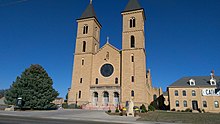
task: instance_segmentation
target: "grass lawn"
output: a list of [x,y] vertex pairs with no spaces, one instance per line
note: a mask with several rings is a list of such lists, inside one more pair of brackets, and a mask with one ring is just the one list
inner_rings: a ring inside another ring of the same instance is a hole
[[140,121],[147,121],[162,122],[179,123],[185,123],[202,124],[220,124],[220,114],[210,113],[197,113],[179,112],[170,112],[160,111],[156,111],[154,112],[149,112],[145,114],[141,114],[141,118],[137,120]]

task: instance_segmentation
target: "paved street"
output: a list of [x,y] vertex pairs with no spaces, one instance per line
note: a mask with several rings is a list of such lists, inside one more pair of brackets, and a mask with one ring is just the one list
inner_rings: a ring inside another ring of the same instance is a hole
[[[30,117],[26,118],[28,117],[20,117],[12,116],[14,117],[8,116],[4,116],[0,115],[0,124],[101,124],[105,123],[106,124],[112,124],[112,123],[104,122],[87,121],[79,120],[69,120],[53,119],[37,118]],[[114,123],[115,124],[120,124],[118,123]]]
[[[99,111],[79,110],[56,110],[54,111],[0,111],[0,124],[40,124],[59,124],[63,123],[68,124],[68,123],[75,124],[103,124],[101,123],[110,124],[158,124],[158,122],[143,122],[135,121],[139,118],[135,117],[117,116],[111,116],[107,114],[103,111]],[[166,124],[164,123],[159,123],[162,124]]]

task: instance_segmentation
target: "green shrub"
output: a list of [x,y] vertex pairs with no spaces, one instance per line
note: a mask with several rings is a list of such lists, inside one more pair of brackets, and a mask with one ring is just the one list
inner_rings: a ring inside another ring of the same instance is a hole
[[67,103],[63,103],[62,106],[62,108],[67,109],[68,108],[68,104]]
[[205,113],[205,111],[206,110],[202,109],[202,112]]
[[183,110],[181,110],[181,112],[186,112]]
[[68,104],[68,109],[75,109],[76,108],[76,104],[70,104],[69,106]]
[[119,113],[119,109],[117,108],[116,107],[115,113]]
[[143,113],[147,112],[147,110],[144,104],[143,103],[140,107],[141,112]]
[[202,113],[202,111],[199,107],[198,112],[201,113]]
[[184,111],[187,112],[192,112],[192,109],[188,108]]
[[172,111],[176,111],[176,109],[174,108],[172,109],[170,110]]
[[110,109],[106,112],[111,113],[111,110]]
[[155,111],[155,107],[151,105],[149,105],[148,108],[149,111]]

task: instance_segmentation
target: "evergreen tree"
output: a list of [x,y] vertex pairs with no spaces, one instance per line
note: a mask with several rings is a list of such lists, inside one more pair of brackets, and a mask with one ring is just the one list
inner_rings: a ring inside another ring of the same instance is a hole
[[0,91],[0,98],[4,97],[6,90],[2,89]]
[[23,108],[28,109],[48,109],[52,106],[51,105],[50,103],[59,95],[57,91],[52,87],[53,83],[52,79],[49,77],[47,73],[42,66],[41,66],[37,64],[36,65],[32,65],[22,73],[20,77],[17,77],[15,82],[11,85],[9,90],[7,90],[5,95],[6,101],[4,101],[8,104],[12,105],[16,105],[17,99],[17,98],[21,97],[23,102]]

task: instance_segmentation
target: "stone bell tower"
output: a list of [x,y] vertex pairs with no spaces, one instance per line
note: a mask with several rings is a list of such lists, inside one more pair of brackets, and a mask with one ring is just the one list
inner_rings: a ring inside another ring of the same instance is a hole
[[122,43],[122,92],[121,96],[122,100],[122,104],[128,101],[132,98],[134,100],[134,104],[136,105],[147,104],[147,97],[146,74],[146,63],[145,42],[145,37],[144,26],[146,17],[145,16],[144,10],[140,5],[138,1],[139,0],[130,0],[125,9],[122,13],[123,21]]
[[74,57],[74,63],[72,79],[72,85],[70,91],[69,89],[68,98],[68,104],[73,104],[75,103],[84,104],[88,103],[90,98],[89,96],[90,84],[91,82],[92,70],[93,54],[97,53],[98,50],[100,46],[100,33],[101,25],[98,20],[96,16],[92,2],[91,0],[90,3],[79,19],[77,19],[78,26],[77,33],[77,34]]

